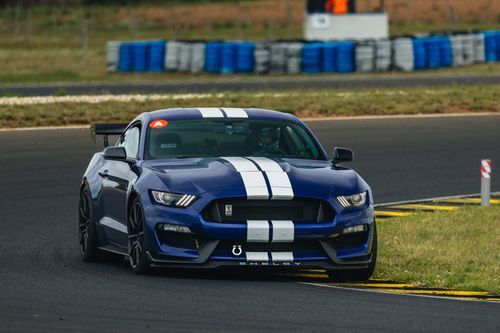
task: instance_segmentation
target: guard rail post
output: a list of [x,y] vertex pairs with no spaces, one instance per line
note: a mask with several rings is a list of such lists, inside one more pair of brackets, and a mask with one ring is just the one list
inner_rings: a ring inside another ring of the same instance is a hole
[[482,159],[484,160],[481,160],[481,206],[488,206],[490,205],[490,201],[491,179],[491,160],[486,159]]

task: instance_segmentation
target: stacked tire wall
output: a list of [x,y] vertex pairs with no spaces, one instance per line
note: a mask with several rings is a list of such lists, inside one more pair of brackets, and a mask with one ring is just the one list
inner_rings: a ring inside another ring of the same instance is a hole
[[468,34],[438,35],[361,41],[355,42],[346,41],[318,42],[286,41],[262,42],[212,41],[208,42],[196,41],[149,41],[127,42],[109,41],[106,46],[108,72],[137,73],[152,72],[150,73],[171,72],[225,74],[252,73],[262,74],[333,73],[346,73],[396,70],[401,71],[409,71],[461,66],[487,62],[500,62],[500,31],[489,31],[480,33]]

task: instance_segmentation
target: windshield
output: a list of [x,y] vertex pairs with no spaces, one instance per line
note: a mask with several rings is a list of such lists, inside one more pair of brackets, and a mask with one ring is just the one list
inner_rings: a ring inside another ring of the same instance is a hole
[[169,120],[167,125],[161,128],[148,127],[147,141],[145,153],[145,159],[156,159],[194,157],[247,156],[257,156],[287,158],[314,159],[323,160],[323,156],[312,137],[302,126],[292,123],[280,121],[245,120],[234,120],[199,119],[195,120]]

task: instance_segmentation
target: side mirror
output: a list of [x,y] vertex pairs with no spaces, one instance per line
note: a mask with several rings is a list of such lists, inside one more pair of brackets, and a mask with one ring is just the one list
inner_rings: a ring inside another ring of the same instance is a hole
[[126,151],[124,147],[108,147],[104,149],[103,155],[104,159],[115,160],[120,160],[124,161],[127,160]]
[[334,165],[341,162],[349,162],[353,160],[353,152],[349,149],[339,147],[335,147],[333,151],[333,155],[332,162]]

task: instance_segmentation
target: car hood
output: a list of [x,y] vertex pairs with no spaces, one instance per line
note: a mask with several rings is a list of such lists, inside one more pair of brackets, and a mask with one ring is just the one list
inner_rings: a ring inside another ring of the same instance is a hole
[[[143,167],[157,175],[169,192],[199,195],[207,192],[216,193],[226,190],[230,196],[246,196],[247,192],[241,175],[234,164],[223,158],[189,158],[185,159],[152,160],[144,162]],[[274,158],[271,160],[277,163],[288,178],[295,197],[329,197],[333,195],[348,195],[353,193],[367,190],[368,186],[353,170],[340,167],[333,167],[330,161],[307,160],[297,159],[278,159]],[[269,189],[269,179],[267,185]]]

